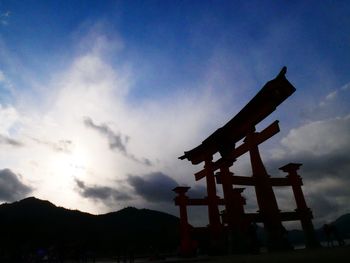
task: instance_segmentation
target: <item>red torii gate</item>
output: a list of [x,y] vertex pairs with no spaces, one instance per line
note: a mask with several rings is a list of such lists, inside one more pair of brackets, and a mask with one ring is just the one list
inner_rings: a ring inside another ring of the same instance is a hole
[[[189,187],[178,187],[173,190],[180,195],[175,199],[175,204],[180,206],[180,216],[182,227],[182,237],[188,236],[187,211],[185,216],[186,205],[208,205],[209,228],[213,241],[219,237],[223,229],[223,225],[220,221],[220,216],[218,206],[224,204],[226,209],[226,220],[228,231],[244,238],[250,222],[263,222],[268,236],[268,247],[272,250],[290,247],[285,238],[285,230],[281,223],[283,221],[300,220],[305,234],[306,247],[316,247],[320,245],[315,238],[311,210],[307,207],[301,187],[302,183],[300,176],[296,172],[302,164],[291,163],[279,169],[289,173],[286,178],[271,178],[265,168],[260,156],[258,145],[280,132],[277,120],[260,132],[255,132],[255,126],[270,114],[287,98],[296,90],[285,77],[286,70],[285,66],[276,78],[268,82],[244,108],[224,126],[220,128],[195,148],[187,152],[178,159],[187,159],[195,165],[204,162],[204,169],[194,174],[197,181],[205,177],[207,185],[207,197],[199,202],[189,198],[185,195]],[[292,186],[297,206],[296,212],[280,212],[273,190],[273,186]],[[233,188],[233,185],[241,185],[254,186],[257,198],[259,213],[244,214],[244,200],[241,195],[242,188]],[[249,151],[253,175],[249,177],[232,175],[230,168],[236,159]],[[219,170],[216,175],[217,183],[222,185],[224,198],[223,200],[217,197],[214,171]],[[219,151],[221,159],[213,162],[213,155]],[[236,148],[236,143],[244,138],[243,143]]]

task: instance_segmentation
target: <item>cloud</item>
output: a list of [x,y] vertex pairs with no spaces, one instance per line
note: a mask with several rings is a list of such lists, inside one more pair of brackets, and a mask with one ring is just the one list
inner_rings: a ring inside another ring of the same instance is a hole
[[329,92],[324,96],[320,98],[319,103],[313,106],[306,112],[305,112],[309,120],[322,120],[336,116],[349,114],[348,110],[348,103],[350,96],[349,89],[350,91],[350,82],[338,88],[333,88],[331,92]]
[[88,127],[98,131],[99,132],[103,135],[107,136],[109,144],[109,148],[113,150],[116,149],[125,154],[127,154],[126,147],[126,145],[129,139],[129,137],[121,134],[116,134],[110,127],[105,124],[98,125],[94,123],[92,119],[88,117],[84,117],[84,124]]
[[0,24],[4,25],[8,25],[8,18],[10,17],[11,13],[10,11],[5,11],[7,12],[0,13]]
[[128,180],[127,178],[128,183],[132,186],[136,193],[146,201],[153,202],[173,202],[174,194],[171,190],[177,186],[178,184],[174,179],[167,175],[161,172],[154,172],[149,174],[141,175],[129,175]]
[[10,145],[15,147],[19,147],[23,146],[23,143],[14,139],[8,137],[0,134],[0,144],[5,144]]
[[281,140],[281,144],[285,149],[285,154],[292,155],[307,155],[311,157],[329,157],[337,155],[344,155],[350,150],[350,114],[349,116],[333,118],[325,120],[311,122],[297,128],[291,130],[286,137]]
[[337,89],[336,91],[334,91],[328,94],[325,98],[327,100],[332,100],[336,98],[338,94],[338,93]]
[[52,142],[39,139],[35,138],[32,138],[32,140],[39,144],[44,145],[56,152],[71,153],[72,151],[72,146],[73,144],[71,140],[60,140],[57,142]]
[[341,90],[344,91],[349,90],[350,88],[350,82],[346,84],[341,87]]
[[0,83],[2,83],[6,81],[6,78],[4,73],[2,73],[4,72],[0,70]]
[[95,200],[105,202],[110,202],[114,203],[120,201],[124,201],[132,199],[128,194],[117,189],[106,186],[101,186],[95,185],[87,186],[83,181],[76,179],[75,178],[76,185],[78,188],[79,194],[85,198],[89,198]]
[[326,107],[327,105],[328,104],[335,100],[339,95],[339,93],[342,89],[338,90],[335,90],[327,94],[324,98],[319,104],[319,107]]
[[0,106],[0,118],[1,122],[0,129],[0,133],[6,136],[9,136],[11,132],[11,130],[14,130],[20,118],[20,114],[18,112],[15,107],[11,106],[3,106],[1,103]]
[[[266,163],[267,167],[277,168],[289,162],[299,162],[303,164],[299,172],[303,179],[304,183],[304,191],[310,203],[309,205],[313,210],[318,222],[330,220],[335,218],[343,213],[348,212],[348,201],[350,198],[350,191],[348,187],[350,183],[350,154],[350,116],[346,116],[317,121],[313,121],[291,130],[281,141],[281,146]],[[329,207],[334,207],[334,209],[329,209]]]
[[19,176],[14,173],[9,169],[4,169],[0,170],[0,200],[12,202],[13,201],[19,200],[27,196],[32,190],[32,188],[28,186],[21,182]]
[[85,116],[84,120],[84,124],[88,127],[98,131],[101,134],[107,137],[109,144],[109,148],[112,150],[118,149],[123,155],[136,162],[138,162],[148,166],[152,166],[152,162],[147,158],[142,158],[140,159],[135,156],[127,151],[127,144],[130,138],[126,135],[122,135],[121,133],[115,133],[108,125],[104,124],[99,125],[95,124],[91,118]]

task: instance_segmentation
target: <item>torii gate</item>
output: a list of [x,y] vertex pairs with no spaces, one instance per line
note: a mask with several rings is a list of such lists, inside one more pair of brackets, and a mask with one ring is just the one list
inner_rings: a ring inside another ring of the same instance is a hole
[[[302,183],[300,176],[296,172],[302,164],[291,163],[279,169],[289,173],[286,178],[271,178],[265,168],[260,156],[258,145],[280,132],[277,120],[260,132],[255,132],[255,126],[274,111],[284,100],[294,93],[295,89],[285,77],[286,69],[285,66],[275,79],[269,81],[243,109],[226,124],[211,135],[198,146],[182,155],[179,159],[187,159],[194,164],[204,163],[204,169],[195,174],[196,181],[205,177],[207,185],[207,196],[204,203],[191,202],[185,194],[189,188],[183,188],[179,187],[174,189],[179,195],[175,202],[183,210],[188,205],[208,205],[209,227],[213,239],[218,237],[223,228],[220,218],[218,205],[224,203],[226,210],[226,220],[229,231],[242,236],[246,233],[249,222],[263,222],[268,236],[268,246],[270,250],[281,249],[290,247],[285,238],[285,231],[281,221],[301,220],[307,248],[320,246],[315,237],[312,221],[312,211],[307,207],[301,187]],[[295,212],[280,212],[273,190],[273,186],[292,186],[297,208]],[[246,214],[243,207],[244,203],[241,196],[242,188],[233,188],[233,185],[241,185],[254,186],[257,198],[259,213],[255,214]],[[249,151],[253,175],[250,177],[233,175],[230,169],[236,159]],[[217,183],[222,185],[224,198],[222,202],[216,193],[215,170],[220,170],[216,175]],[[219,151],[221,159],[213,162],[213,155]],[[243,144],[236,147],[236,143],[244,138]],[[188,224],[187,217],[185,221],[180,215],[182,224]],[[186,226],[181,229],[186,232]],[[178,201],[182,198],[182,202]]]

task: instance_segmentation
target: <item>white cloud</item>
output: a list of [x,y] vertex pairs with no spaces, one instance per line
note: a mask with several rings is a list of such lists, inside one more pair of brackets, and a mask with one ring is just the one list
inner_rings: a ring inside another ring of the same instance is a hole
[[11,131],[13,131],[15,127],[18,123],[20,119],[20,117],[17,110],[12,106],[7,106],[5,107],[0,104],[0,117],[1,121],[0,126],[0,134],[3,134],[8,136],[11,135]]
[[309,153],[315,156],[327,155],[336,151],[341,151],[349,147],[350,149],[350,116],[340,118],[335,118],[326,120],[311,122],[295,129],[290,130],[289,134],[281,140],[281,144],[285,147],[285,154],[293,154]]
[[343,86],[341,88],[342,91],[345,91],[350,89],[350,83],[348,83]]
[[335,99],[338,94],[338,93],[337,89],[336,91],[334,91],[328,94],[325,98],[327,100],[331,100]]
[[320,107],[327,107],[325,106],[332,107],[337,107],[336,102],[337,104],[337,98],[338,100],[339,96],[344,96],[348,95],[345,93],[350,87],[350,83],[348,83],[339,88],[334,90],[326,95],[321,101],[319,104]]

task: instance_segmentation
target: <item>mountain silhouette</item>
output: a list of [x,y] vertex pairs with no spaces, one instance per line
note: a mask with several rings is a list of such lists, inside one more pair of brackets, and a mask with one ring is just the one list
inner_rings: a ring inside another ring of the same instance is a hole
[[[30,197],[10,204],[6,203],[0,205],[0,262],[8,262],[12,254],[16,255],[34,253],[39,249],[53,250],[67,258],[77,258],[79,253],[92,253],[98,257],[115,257],[130,254],[131,250],[135,255],[151,256],[157,253],[175,253],[180,242],[179,231],[179,219],[174,216],[158,211],[128,207],[116,212],[99,215],[94,215],[76,210],[72,210],[56,206],[48,201],[38,199],[34,197]],[[350,238],[350,214],[346,214],[331,223],[336,227],[343,238]],[[305,241],[302,230],[292,230],[288,232],[288,239],[294,244],[301,244]],[[319,239],[324,242],[325,238],[322,227],[315,230]],[[264,230],[259,227],[258,232],[260,239],[264,239]]]
[[[335,226],[338,232],[343,239],[349,239],[350,237],[350,214],[346,214],[339,217],[339,218],[334,221],[329,223],[331,225]],[[290,230],[288,233],[288,238],[292,244],[304,244],[304,234],[302,230]],[[318,240],[325,242],[326,241],[326,237],[322,226],[320,227],[315,230]]]
[[30,197],[10,204],[0,204],[0,228],[1,237],[0,241],[1,253],[6,255],[20,250],[23,255],[42,247],[46,249],[53,248],[63,251],[68,257],[79,251],[90,251],[97,255],[114,256],[132,251],[137,254],[148,254],[156,250],[162,252],[175,252],[179,242],[179,218],[162,212],[145,209],[138,209],[131,207],[125,208],[119,211],[100,215],[94,215],[76,210],[71,210],[56,206],[48,201]]

